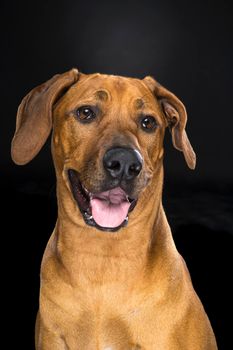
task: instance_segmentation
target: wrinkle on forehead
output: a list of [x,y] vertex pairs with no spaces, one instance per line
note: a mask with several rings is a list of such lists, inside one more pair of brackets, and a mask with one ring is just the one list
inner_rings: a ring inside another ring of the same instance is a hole
[[154,104],[154,97],[152,93],[145,85],[140,79],[111,75],[106,75],[97,73],[89,75],[81,74],[80,79],[73,87],[73,92],[77,91],[77,95],[82,98],[88,97],[94,97],[101,102],[107,102],[116,99],[120,104],[124,100],[127,104],[132,100],[133,105],[136,110],[142,109],[149,105]]
[[137,109],[142,109],[144,107],[145,103],[143,99],[141,98],[137,98],[134,103],[136,109],[139,110]]
[[103,90],[98,90],[95,92],[95,96],[98,100],[103,101],[107,101],[109,98],[109,93],[105,90],[101,89]]

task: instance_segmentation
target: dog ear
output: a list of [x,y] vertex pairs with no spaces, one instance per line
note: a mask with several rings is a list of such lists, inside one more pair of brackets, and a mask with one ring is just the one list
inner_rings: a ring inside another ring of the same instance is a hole
[[54,104],[68,88],[78,80],[78,69],[73,69],[65,73],[56,75],[43,84],[35,88],[26,95],[22,101],[18,109],[16,123],[16,128],[11,147],[11,154],[13,161],[17,164],[22,165],[27,163],[36,156],[46,141],[52,129],[52,109]]
[[148,76],[143,79],[145,83],[154,94],[160,103],[162,108],[170,130],[171,131],[173,144],[175,148],[183,152],[186,162],[190,169],[194,169],[196,164],[196,156],[194,151],[187,136],[185,129],[186,124],[187,120],[187,115],[185,107],[181,101],[172,93],[162,86],[156,81],[152,77]]

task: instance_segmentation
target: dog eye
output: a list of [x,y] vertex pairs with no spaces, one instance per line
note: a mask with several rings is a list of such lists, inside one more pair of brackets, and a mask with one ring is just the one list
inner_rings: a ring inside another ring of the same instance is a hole
[[89,107],[87,106],[83,106],[79,108],[75,111],[75,113],[79,121],[83,123],[90,123],[96,116],[95,112]]
[[157,125],[156,119],[154,117],[150,116],[146,116],[141,119],[141,126],[144,131],[148,132],[152,132],[156,129]]

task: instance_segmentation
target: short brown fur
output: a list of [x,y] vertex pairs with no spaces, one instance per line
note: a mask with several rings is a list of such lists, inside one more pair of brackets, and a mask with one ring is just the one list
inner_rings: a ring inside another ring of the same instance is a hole
[[[54,230],[46,248],[41,267],[40,305],[36,324],[36,350],[43,350],[105,350],[188,350],[215,350],[217,346],[208,318],[193,288],[186,265],[176,249],[163,208],[161,199],[163,182],[163,139],[166,126],[170,127],[174,146],[182,152],[189,167],[193,169],[195,165],[195,154],[185,132],[187,118],[185,108],[178,98],[160,85],[150,76],[142,80],[97,74],[85,75],[74,69],[66,73],[56,76],[46,83],[30,92],[23,100],[18,110],[16,131],[12,144],[12,157],[17,164],[25,164],[37,154],[53,127],[52,144],[52,151],[57,179],[58,219]],[[103,180],[102,158],[108,148],[120,145],[138,149],[143,157],[143,169],[131,194],[138,197],[138,202],[134,210],[129,215],[129,221],[127,226],[114,233],[102,232],[85,224],[71,192],[66,170],[72,168],[78,171],[86,188],[93,192],[100,191]],[[76,120],[74,110],[83,105],[95,105],[99,112],[98,117],[94,123],[83,125]],[[158,126],[154,134],[146,134],[138,127],[138,117],[141,110],[156,117]]]

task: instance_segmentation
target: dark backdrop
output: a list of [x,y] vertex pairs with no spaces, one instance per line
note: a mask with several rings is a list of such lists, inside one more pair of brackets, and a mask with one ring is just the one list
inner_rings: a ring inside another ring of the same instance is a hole
[[232,32],[233,14],[230,0],[212,1],[183,1],[179,0],[147,1],[62,1],[49,0],[45,1],[1,1],[1,68],[0,169],[2,256],[2,281],[6,294],[7,316],[5,326],[12,336],[7,337],[11,348],[33,349],[33,327],[38,303],[39,281],[39,266],[45,245],[53,228],[56,218],[55,180],[50,153],[50,142],[46,144],[40,154],[29,164],[23,167],[14,165],[10,157],[10,143],[14,131],[17,106],[28,91],[57,73],[76,67],[84,73],[100,72],[137,77],[152,75],[161,83],[179,96],[186,106],[189,116],[187,129],[192,144],[197,154],[197,169],[193,172],[187,168],[181,154],[172,148],[170,135],[166,135],[164,204],[174,235],[176,245],[188,264],[194,284],[212,323],[220,349],[233,349],[231,326],[232,286],[232,243],[233,239],[232,196],[233,181],[232,132],[232,77],[233,43]]

